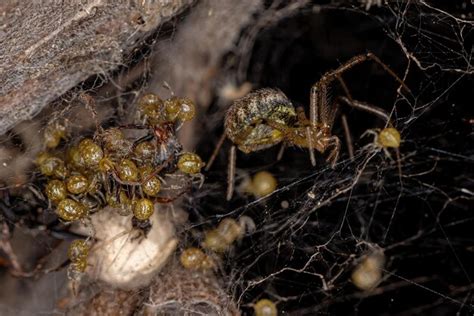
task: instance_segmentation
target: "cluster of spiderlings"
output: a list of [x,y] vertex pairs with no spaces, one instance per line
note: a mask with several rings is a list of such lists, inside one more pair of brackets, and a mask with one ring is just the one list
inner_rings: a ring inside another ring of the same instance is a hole
[[107,206],[115,207],[123,215],[133,214],[136,220],[147,221],[154,212],[154,204],[170,202],[186,191],[196,177],[202,179],[200,171],[204,164],[197,154],[184,152],[175,133],[180,126],[194,117],[195,109],[194,103],[188,99],[173,97],[163,101],[156,94],[148,94],[139,99],[136,123],[124,126],[101,127],[88,137],[79,135],[74,138],[69,138],[64,124],[50,124],[44,131],[45,150],[39,154],[36,161],[40,172],[45,176],[47,181],[44,187],[44,191],[52,208],[63,221],[70,222],[87,218],[89,214]]
[[71,263],[68,268],[68,275],[70,279],[76,279],[83,273],[84,273],[87,267],[87,259],[89,251],[89,247],[86,241],[81,239],[77,239],[72,242],[69,247],[68,252],[68,257]]

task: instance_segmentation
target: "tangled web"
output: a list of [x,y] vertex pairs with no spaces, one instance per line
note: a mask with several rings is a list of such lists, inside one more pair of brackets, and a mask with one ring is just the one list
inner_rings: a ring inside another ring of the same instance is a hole
[[[410,89],[409,93],[403,91],[395,81],[376,65],[368,63],[355,67],[342,76],[353,98],[381,107],[390,114],[392,122],[403,138],[399,151],[381,149],[366,131],[384,127],[385,123],[370,114],[347,108],[341,108],[332,132],[345,144],[335,168],[331,168],[320,154],[315,167],[311,166],[308,152],[294,147],[286,148],[281,160],[277,162],[278,146],[250,154],[237,153],[236,191],[233,200],[225,202],[228,140],[208,174],[203,187],[189,192],[182,206],[190,217],[181,232],[180,249],[200,245],[205,231],[214,228],[224,218],[251,218],[256,226],[219,258],[217,274],[226,291],[244,314],[252,314],[252,308],[259,299],[267,298],[275,303],[279,311],[295,315],[338,314],[464,314],[473,311],[472,232],[474,190],[472,168],[474,160],[472,132],[473,120],[469,93],[472,86],[472,5],[465,0],[446,4],[441,1],[374,1],[332,1],[328,4],[292,6],[282,1],[271,2],[260,16],[264,22],[245,29],[234,47],[223,59],[221,80],[230,79],[235,85],[249,82],[255,87],[279,87],[297,105],[307,106],[310,88],[324,73],[356,55],[371,51],[396,72]],[[126,113],[136,104],[139,96],[151,89],[149,83],[154,80],[150,55],[162,53],[152,47],[151,39],[144,50],[130,57],[130,65],[118,71],[108,85],[95,78],[64,97],[43,114],[44,122],[67,117],[75,134],[94,129],[94,124],[127,119]],[[222,132],[222,119],[229,102],[222,102],[217,83],[212,105],[200,117],[203,128],[195,140],[197,153],[204,158],[209,157]],[[261,170],[270,171],[278,181],[278,188],[269,195],[258,198],[248,195],[239,186],[245,179]],[[75,110],[77,95],[93,94],[97,107],[83,115]],[[367,266],[368,259],[378,261],[373,283],[363,286],[357,273]],[[20,147],[14,133],[25,135],[31,126],[19,125],[3,143]],[[1,175],[11,183],[29,181],[34,186],[33,174],[11,174]],[[341,119],[343,114],[347,119],[354,152],[349,156],[347,139]],[[31,142],[24,144],[28,149],[15,148],[31,158],[39,149]],[[329,92],[333,98],[344,94],[344,89],[335,83]],[[42,214],[29,214],[24,216],[26,222],[36,220]],[[46,248],[51,251],[56,247],[48,240]],[[156,39],[171,35],[162,30]],[[18,159],[18,168],[28,163]]]
[[[472,21],[460,13],[468,4],[464,2],[449,8],[437,7],[434,3],[397,1],[367,12],[354,8],[326,7],[318,17],[324,22],[314,22],[315,13],[304,12],[258,34],[247,77],[263,86],[278,86],[299,104],[308,105],[309,88],[329,67],[321,64],[327,59],[334,64],[334,52],[341,63],[356,54],[368,49],[396,68],[412,91],[410,95],[396,94],[397,86],[373,65],[356,68],[344,76],[350,89],[359,99],[381,106],[390,113],[403,138],[399,160],[393,151],[390,156],[371,144],[372,138],[359,138],[367,129],[380,128],[383,123],[363,114],[345,109],[357,151],[352,158],[345,152],[334,169],[330,169],[321,158],[316,168],[311,167],[307,152],[293,148],[286,149],[283,160],[276,162],[277,148],[248,155],[240,153],[237,159],[241,179],[262,169],[273,172],[280,185],[271,195],[256,200],[246,195],[237,201],[207,210],[222,194],[223,176],[215,174],[216,182],[208,185],[213,197],[193,202],[195,212],[206,219],[213,218],[250,216],[258,227],[236,247],[225,262],[229,291],[235,295],[238,303],[249,308],[259,298],[271,298],[281,310],[299,315],[319,313],[340,314],[398,314],[467,312],[472,309],[472,276],[469,228],[472,224],[472,173],[464,172],[473,162],[471,121],[466,89],[472,79],[472,49],[465,40],[472,35]],[[358,288],[355,272],[368,257],[382,252],[385,259],[377,288],[365,291]],[[343,136],[342,128],[336,124],[333,133]],[[335,87],[331,95],[341,95]]]

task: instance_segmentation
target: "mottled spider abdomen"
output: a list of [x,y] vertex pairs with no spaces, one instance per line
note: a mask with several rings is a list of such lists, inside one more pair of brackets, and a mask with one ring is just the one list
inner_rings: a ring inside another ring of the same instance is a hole
[[225,130],[228,138],[243,152],[248,153],[264,149],[272,146],[282,141],[284,137],[281,129],[276,129],[275,126],[288,127],[293,126],[297,120],[297,116],[294,108],[291,102],[281,90],[265,88],[250,93],[244,97],[235,101],[229,109],[226,115],[225,122]]

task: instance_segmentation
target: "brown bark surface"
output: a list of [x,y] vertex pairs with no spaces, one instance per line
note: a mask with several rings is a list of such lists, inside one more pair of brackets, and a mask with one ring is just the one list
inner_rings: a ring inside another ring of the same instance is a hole
[[0,135],[19,121],[31,118],[45,106],[82,81],[95,74],[106,76],[108,72],[125,63],[126,56],[148,35],[164,22],[170,19],[191,4],[192,0],[147,0],[115,1],[98,0],[78,1],[30,1],[6,0],[0,6]]

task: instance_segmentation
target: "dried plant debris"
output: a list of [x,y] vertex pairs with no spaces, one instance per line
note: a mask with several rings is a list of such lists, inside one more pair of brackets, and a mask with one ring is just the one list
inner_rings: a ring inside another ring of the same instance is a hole
[[192,1],[185,0],[171,1],[166,0],[152,1],[116,1],[112,2],[97,0],[64,2],[60,1],[19,1],[9,0],[0,4],[1,19],[0,40],[0,118],[0,135],[19,121],[31,118],[45,106],[90,76],[98,74],[106,77],[111,70],[127,63],[127,55],[161,24],[167,21],[187,7]]
[[[88,284],[89,289],[86,291],[80,292],[78,296],[64,299],[60,306],[59,311],[71,316],[78,316],[82,315],[86,316],[93,315],[132,315],[138,307],[142,300],[141,296],[131,291],[127,291],[109,288],[96,284],[92,285]],[[90,290],[95,288],[95,291]]]
[[161,272],[149,289],[149,293],[143,305],[142,310],[143,315],[209,315],[222,316],[227,315],[231,316],[241,315],[235,304],[228,295],[219,279],[213,274],[182,268],[180,264],[176,262],[172,262],[167,268]]
[[93,283],[83,284],[76,296],[63,299],[61,311],[69,315],[186,315],[238,316],[240,312],[227,294],[221,282],[213,273],[184,269],[176,260],[172,260],[156,277],[149,279],[152,283],[150,287],[141,290],[127,291],[110,288],[104,289],[104,285],[100,283]]

